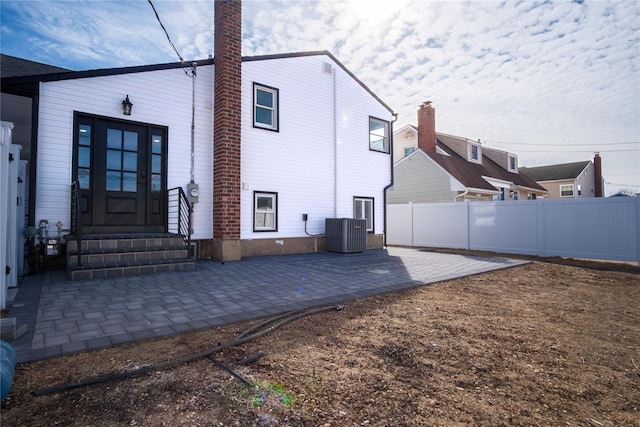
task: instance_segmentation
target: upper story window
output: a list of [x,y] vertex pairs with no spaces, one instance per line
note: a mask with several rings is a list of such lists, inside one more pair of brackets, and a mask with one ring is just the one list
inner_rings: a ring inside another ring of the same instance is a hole
[[404,150],[404,156],[406,156],[410,154],[416,150],[416,147],[410,146],[412,147],[405,147]]
[[370,150],[382,152],[389,153],[389,122],[371,117],[370,117],[369,122],[370,142],[369,140],[370,147],[369,145]]
[[563,197],[574,197],[574,185],[572,184],[567,184],[565,185],[560,185],[560,196]]
[[471,143],[469,147],[469,160],[473,162],[480,163],[481,163],[481,149],[479,144]]
[[277,231],[277,193],[265,192],[254,192],[254,220],[253,231]]
[[254,127],[257,127],[270,130],[278,131],[278,100],[279,90],[274,88],[254,83],[253,87],[254,111],[253,117]]
[[517,172],[517,157],[512,155],[509,155],[508,158],[508,170],[511,172]]

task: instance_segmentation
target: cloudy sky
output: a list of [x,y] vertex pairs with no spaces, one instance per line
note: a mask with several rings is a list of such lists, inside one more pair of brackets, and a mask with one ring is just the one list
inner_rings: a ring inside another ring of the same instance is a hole
[[[396,127],[416,123],[416,111],[421,101],[432,100],[437,111],[437,131],[483,141],[487,146],[517,153],[521,167],[589,160],[597,150],[602,155],[606,196],[621,188],[640,193],[640,2],[636,0],[516,1],[338,0],[281,1],[257,0],[243,2],[243,52],[244,56],[323,50],[329,50],[365,84],[400,115]],[[109,0],[21,1],[1,0],[1,53],[77,70],[174,62],[178,60],[147,0],[113,1]],[[213,0],[187,1],[151,0],[180,55],[188,61],[207,58],[213,51]]]

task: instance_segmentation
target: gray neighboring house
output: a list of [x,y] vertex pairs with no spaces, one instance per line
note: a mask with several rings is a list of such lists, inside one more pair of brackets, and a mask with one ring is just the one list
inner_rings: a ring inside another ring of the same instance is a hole
[[549,191],[549,198],[556,199],[574,198],[595,197],[604,197],[604,182],[601,171],[602,171],[601,160],[599,153],[595,153],[593,161],[584,161],[535,167],[523,167],[519,169],[525,173],[539,184],[544,187]]

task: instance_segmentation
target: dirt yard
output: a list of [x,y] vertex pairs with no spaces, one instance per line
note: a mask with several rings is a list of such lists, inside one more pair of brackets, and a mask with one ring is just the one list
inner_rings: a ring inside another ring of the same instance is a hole
[[[253,341],[213,354],[251,384],[246,385],[206,357],[139,376],[33,397],[31,391],[174,359],[228,342],[257,322],[240,324],[18,366],[14,386],[2,405],[1,426],[417,426],[640,426],[640,277],[637,267],[606,271],[536,261],[527,265],[428,286],[409,291],[347,302],[343,310],[315,314],[289,323]],[[260,351],[266,355],[249,365],[237,362]]]

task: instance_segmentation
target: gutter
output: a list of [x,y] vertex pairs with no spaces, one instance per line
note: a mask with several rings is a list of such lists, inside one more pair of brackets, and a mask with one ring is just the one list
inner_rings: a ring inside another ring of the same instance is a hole
[[464,200],[464,196],[465,196],[469,193],[469,189],[466,189],[464,192],[455,196],[454,201],[457,202],[457,200],[459,197],[463,197],[463,201]]
[[390,177],[391,179],[389,184],[383,188],[383,206],[384,224],[383,243],[383,247],[387,247],[387,191],[393,186],[394,182],[394,172],[393,139],[394,132],[393,131],[393,125],[398,119],[399,114],[395,112],[391,114],[395,117],[391,122],[390,131],[390,142],[389,146],[390,152],[390,165],[391,169]]

